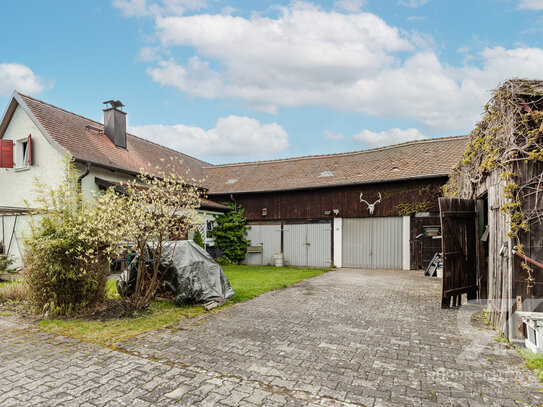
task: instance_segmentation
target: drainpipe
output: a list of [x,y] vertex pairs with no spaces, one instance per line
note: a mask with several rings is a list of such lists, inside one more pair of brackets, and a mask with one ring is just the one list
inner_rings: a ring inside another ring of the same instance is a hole
[[80,176],[78,177],[77,181],[80,192],[81,190],[83,177],[84,179],[90,172],[91,166],[90,162],[86,161],[85,164],[86,168],[84,173]]
[[234,198],[233,194],[230,194],[231,201],[234,202],[235,206],[235,211],[237,211],[237,203]]

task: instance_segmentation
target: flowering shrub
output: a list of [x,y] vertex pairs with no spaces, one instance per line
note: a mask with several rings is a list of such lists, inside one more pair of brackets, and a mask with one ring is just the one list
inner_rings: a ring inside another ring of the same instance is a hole
[[200,192],[193,179],[189,183],[184,177],[177,173],[174,164],[165,162],[163,168],[156,167],[153,175],[143,171],[133,180],[123,185],[126,192],[125,196],[118,195],[111,189],[97,197],[96,204],[100,211],[107,211],[116,218],[116,231],[121,233],[125,240],[135,245],[138,259],[136,282],[134,289],[129,296],[123,297],[123,303],[128,313],[134,313],[148,306],[161,284],[169,266],[162,263],[162,252],[163,244],[168,241],[176,241],[201,222],[196,210],[200,205]]
[[67,314],[98,303],[105,298],[105,287],[109,273],[109,265],[127,243],[135,246],[139,262],[135,289],[130,296],[122,299],[126,309],[132,313],[148,306],[161,282],[163,273],[159,274],[163,242],[183,236],[199,222],[196,210],[199,206],[199,190],[174,171],[174,165],[165,164],[165,171],[155,167],[154,175],[142,171],[135,179],[123,185],[124,194],[120,194],[111,188],[96,195],[94,201],[85,203],[77,182],[77,174],[73,165],[68,162],[65,181],[54,190],[38,185],[38,208],[33,212],[31,220],[31,237],[25,242],[26,250],[24,261],[25,278],[29,287],[29,299],[34,307],[50,315]]

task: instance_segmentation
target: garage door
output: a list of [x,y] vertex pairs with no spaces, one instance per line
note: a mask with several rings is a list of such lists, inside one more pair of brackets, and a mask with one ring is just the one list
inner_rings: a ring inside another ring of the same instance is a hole
[[284,260],[286,265],[296,266],[325,267],[332,265],[331,252],[331,237],[332,231],[331,224],[327,223],[322,223],[318,224],[306,224],[284,225]]
[[275,225],[247,225],[251,227],[247,232],[246,239],[250,241],[250,246],[262,246],[263,250],[262,259],[260,254],[261,253],[248,253],[247,264],[260,265],[262,260],[262,264],[267,265],[267,264],[274,265],[275,261],[274,257],[275,253],[281,252],[281,227],[280,223]]
[[342,232],[342,267],[370,268],[383,269],[402,269],[402,217],[382,217],[380,218],[365,218],[343,219]]

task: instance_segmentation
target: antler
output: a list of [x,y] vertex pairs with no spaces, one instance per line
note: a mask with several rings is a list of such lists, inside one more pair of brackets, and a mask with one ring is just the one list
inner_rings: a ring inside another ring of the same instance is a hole
[[367,204],[368,205],[370,205],[369,202],[368,202],[363,199],[362,198],[363,194],[361,191],[360,196],[360,202],[363,202]]
[[379,193],[379,199],[372,205],[374,205],[381,202],[381,194],[379,191],[378,195]]

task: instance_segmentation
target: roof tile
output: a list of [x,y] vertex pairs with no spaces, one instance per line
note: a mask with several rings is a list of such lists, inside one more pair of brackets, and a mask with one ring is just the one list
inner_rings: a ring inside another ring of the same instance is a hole
[[[19,93],[21,98],[53,139],[77,159],[138,174],[142,168],[150,174],[156,174],[155,166],[164,167],[163,159],[174,158],[174,168],[189,180],[193,178],[198,182],[203,180],[202,168],[210,164],[187,155],[127,133],[127,149],[116,147],[108,137],[103,134],[103,124]],[[90,126],[90,130],[86,129]]]
[[[314,188],[428,177],[447,176],[460,159],[466,148],[467,136],[456,136],[437,139],[428,139],[408,142],[369,150],[346,153],[304,157],[267,161],[251,162],[204,167],[203,171],[207,178],[206,186],[210,195]],[[330,176],[321,176],[330,172],[334,173]]]

